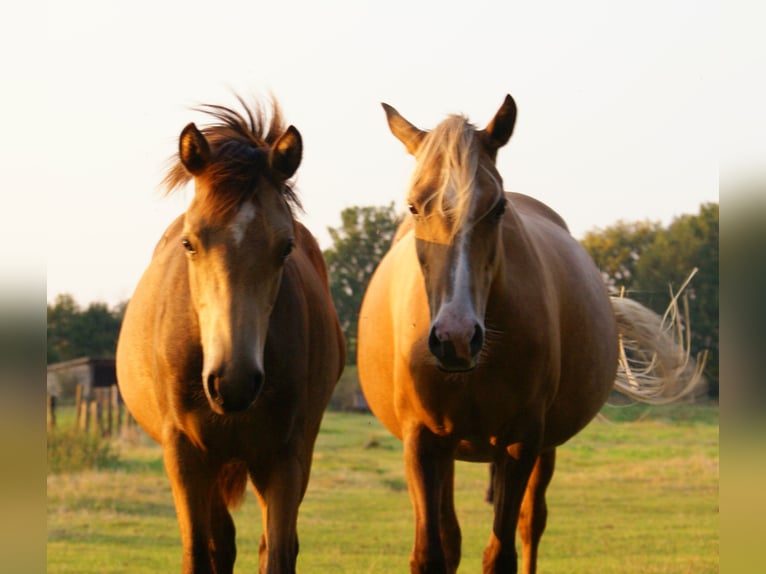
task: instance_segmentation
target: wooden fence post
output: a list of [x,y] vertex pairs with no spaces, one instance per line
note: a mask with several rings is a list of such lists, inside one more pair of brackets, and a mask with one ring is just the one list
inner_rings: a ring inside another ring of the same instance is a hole
[[75,425],[74,427],[76,431],[80,430],[84,425],[82,407],[83,398],[82,395],[82,385],[78,383],[75,390]]
[[94,397],[96,421],[96,429],[101,437],[105,436],[106,432],[106,428],[104,420],[104,406],[103,402],[104,396],[104,388],[94,388]]
[[48,429],[51,430],[55,429],[56,425],[56,396],[49,394],[47,396],[47,421]]
[[122,404],[121,404],[118,386],[116,384],[112,386],[111,400],[113,412],[115,413],[115,427],[114,431],[116,435],[120,435],[122,431],[123,421],[123,413]]
[[111,386],[106,389],[106,395],[105,399],[107,410],[107,426],[106,430],[107,436],[112,436],[114,429],[114,405],[113,396],[114,386]]
[[86,433],[91,431],[91,425],[96,425],[98,416],[98,406],[97,401],[94,400],[94,394],[91,390],[90,396],[85,399],[86,410],[85,429]]

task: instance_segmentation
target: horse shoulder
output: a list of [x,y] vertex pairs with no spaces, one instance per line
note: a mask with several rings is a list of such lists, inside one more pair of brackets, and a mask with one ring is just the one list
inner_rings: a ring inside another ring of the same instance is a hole
[[307,228],[296,221],[296,242],[300,255],[296,254],[293,263],[294,271],[298,274],[293,281],[290,274],[284,273],[282,289],[293,289],[300,292],[306,303],[306,312],[315,319],[310,322],[312,331],[318,333],[322,331],[320,338],[322,345],[326,347],[326,353],[338,351],[337,372],[338,378],[345,365],[345,341],[329,287],[329,276],[323,255],[316,239]]
[[297,244],[302,250],[313,267],[319,276],[324,286],[329,290],[329,277],[325,261],[320,248],[315,238],[307,228],[299,222],[296,222],[296,226]]

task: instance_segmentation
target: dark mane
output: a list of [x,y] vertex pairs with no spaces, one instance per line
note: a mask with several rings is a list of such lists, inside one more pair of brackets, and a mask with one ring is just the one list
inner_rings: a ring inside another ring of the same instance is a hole
[[[271,147],[286,130],[280,107],[273,98],[269,115],[257,101],[249,106],[241,97],[236,96],[243,109],[243,113],[221,105],[205,104],[195,107],[193,110],[205,113],[213,118],[215,122],[200,129],[211,147],[211,161],[204,171],[210,192],[204,197],[198,197],[201,206],[212,219],[225,219],[233,213],[239,205],[257,194],[257,184],[260,177],[265,176],[277,185],[281,185],[283,194],[289,205],[294,208],[301,208],[300,200],[289,182],[283,182],[269,169],[268,154]],[[177,153],[170,158],[171,164],[163,181],[166,194],[170,194],[187,184],[193,176],[186,170]]]

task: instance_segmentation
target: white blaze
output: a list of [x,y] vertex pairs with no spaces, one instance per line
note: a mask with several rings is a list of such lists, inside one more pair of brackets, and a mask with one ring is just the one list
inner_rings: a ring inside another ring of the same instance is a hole
[[471,270],[468,251],[470,243],[470,234],[469,230],[465,230],[458,236],[459,246],[453,269],[453,289],[451,303],[465,309],[467,311],[473,307],[471,299]]
[[252,202],[246,202],[240,209],[232,221],[230,228],[235,244],[239,246],[243,240],[247,226],[250,224],[255,217],[256,213],[255,207]]

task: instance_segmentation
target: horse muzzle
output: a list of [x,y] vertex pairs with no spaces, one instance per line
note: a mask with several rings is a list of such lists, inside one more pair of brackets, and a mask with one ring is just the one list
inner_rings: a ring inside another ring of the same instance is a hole
[[478,356],[484,343],[484,332],[481,326],[476,323],[472,332],[463,335],[451,333],[439,328],[435,323],[430,330],[428,341],[429,349],[436,359],[440,369],[447,372],[462,372],[469,371],[476,367]]
[[256,399],[263,385],[264,375],[260,369],[254,369],[241,372],[223,367],[213,371],[204,376],[204,385],[206,394],[213,412],[223,415],[241,412],[250,407]]

